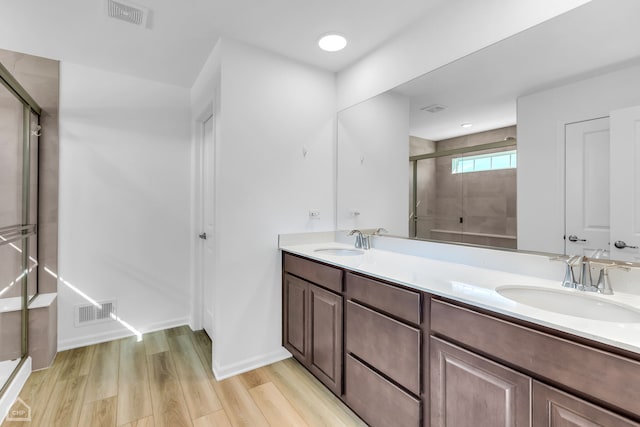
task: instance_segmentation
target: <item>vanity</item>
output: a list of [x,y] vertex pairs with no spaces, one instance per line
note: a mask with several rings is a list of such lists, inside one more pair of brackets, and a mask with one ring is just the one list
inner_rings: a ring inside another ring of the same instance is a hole
[[[283,273],[283,344],[297,360],[371,426],[640,426],[640,323],[602,321],[550,313],[515,302],[499,294],[502,289],[534,285],[551,291],[561,287],[561,278],[554,282],[548,280],[380,250],[356,251],[339,244],[316,243],[297,245],[281,245]],[[330,245],[333,251],[321,251]]]

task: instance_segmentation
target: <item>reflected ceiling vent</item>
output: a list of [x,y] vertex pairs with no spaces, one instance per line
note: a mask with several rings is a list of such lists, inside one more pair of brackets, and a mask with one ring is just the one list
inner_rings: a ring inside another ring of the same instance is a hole
[[437,113],[448,108],[444,105],[438,104],[434,104],[432,105],[431,105],[421,108],[421,110],[431,113]]
[[108,17],[120,20],[142,27],[147,27],[149,14],[149,9],[121,0],[106,0]]

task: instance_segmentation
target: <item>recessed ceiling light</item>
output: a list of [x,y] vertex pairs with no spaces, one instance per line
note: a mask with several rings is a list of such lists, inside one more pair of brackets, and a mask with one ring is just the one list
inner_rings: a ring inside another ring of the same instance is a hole
[[462,123],[461,126],[463,128],[469,128],[473,126],[472,123]]
[[321,49],[330,52],[334,52],[339,51],[345,48],[347,44],[347,41],[345,37],[339,34],[334,33],[330,33],[324,35],[319,39],[318,44]]

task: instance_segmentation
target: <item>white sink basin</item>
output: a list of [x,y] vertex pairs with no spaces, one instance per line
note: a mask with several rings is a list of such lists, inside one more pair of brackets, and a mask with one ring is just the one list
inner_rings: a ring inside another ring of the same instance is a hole
[[341,248],[320,248],[322,249],[317,249],[313,252],[317,252],[329,255],[346,256],[354,256],[363,255],[364,251],[359,249]]
[[630,306],[608,301],[601,298],[583,293],[579,291],[557,290],[537,287],[517,286],[503,286],[495,290],[504,297],[516,302],[533,307],[557,313],[594,320],[614,322],[635,323],[640,322],[640,311]]

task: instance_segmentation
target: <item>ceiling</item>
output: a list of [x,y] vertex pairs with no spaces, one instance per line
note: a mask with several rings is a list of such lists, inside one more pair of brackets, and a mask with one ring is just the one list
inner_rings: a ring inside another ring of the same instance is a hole
[[[435,141],[516,124],[516,99],[521,96],[615,69],[640,59],[640,27],[635,20],[640,14],[640,0],[617,0],[614,4],[608,0],[594,0],[589,3],[456,61],[398,87],[394,91],[411,97],[411,134]],[[444,104],[448,109],[434,114],[420,109],[433,104]],[[461,129],[461,123],[473,123],[473,128]]]
[[[132,3],[151,9],[150,28],[143,28],[107,17],[105,0],[4,0],[0,17],[0,48],[66,61],[186,87],[191,86],[209,54],[221,36],[231,37],[329,71],[337,71],[352,63],[422,17],[445,0],[402,0],[402,7],[394,0],[324,0],[316,2],[293,0],[132,0]],[[346,50],[335,53],[322,52],[317,46],[318,36],[330,31],[336,31],[345,35],[349,41]]]

